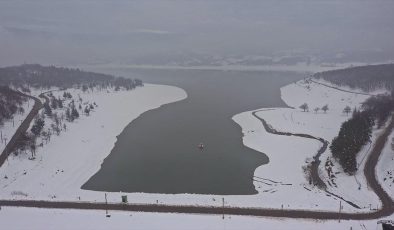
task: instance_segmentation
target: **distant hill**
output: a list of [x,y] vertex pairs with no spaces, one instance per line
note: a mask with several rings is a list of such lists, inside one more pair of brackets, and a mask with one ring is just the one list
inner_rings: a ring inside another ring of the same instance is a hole
[[50,66],[43,66],[36,64],[24,64],[24,65],[0,68],[0,85],[12,85],[16,87],[30,86],[43,88],[48,87],[56,87],[67,88],[76,85],[81,85],[100,84],[131,88],[142,85],[142,83],[139,79],[134,80],[126,78],[112,76],[112,75],[90,72],[69,68]]
[[317,73],[313,75],[313,77],[323,79],[337,85],[342,86],[342,85],[351,87],[352,88],[360,88],[368,92],[377,89],[381,88],[385,88],[388,90],[394,90],[394,64],[382,64],[380,65],[370,65],[357,67],[353,67],[344,69],[328,71]]

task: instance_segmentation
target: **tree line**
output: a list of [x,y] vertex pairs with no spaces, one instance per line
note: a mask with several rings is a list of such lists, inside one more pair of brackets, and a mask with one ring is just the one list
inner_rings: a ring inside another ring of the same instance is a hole
[[139,86],[143,86],[142,80],[137,79],[133,79],[120,77],[116,77],[112,75],[85,71],[78,69],[50,66],[42,66],[38,64],[24,64],[24,65],[0,68],[0,85],[4,85],[13,86],[17,88],[21,88],[22,91],[29,92],[29,87],[40,88],[48,88],[52,87],[67,88],[76,86],[76,85],[85,87],[84,89],[100,86],[104,88],[111,87],[118,88],[122,87],[126,89],[132,89]]
[[390,95],[381,95],[370,98],[362,104],[361,110],[354,109],[351,118],[342,124],[338,136],[334,138],[330,146],[330,149],[334,158],[336,158],[346,174],[354,175],[357,170],[357,155],[365,144],[371,141],[372,129],[375,124],[376,124],[378,128],[382,127],[388,119],[390,115],[394,110],[394,93]]
[[[84,71],[78,69],[50,66],[43,66],[36,64],[24,64],[24,65],[0,68],[0,126],[7,120],[12,119],[16,113],[24,113],[23,103],[28,99],[16,90],[28,93],[32,87],[40,89],[44,88],[57,87],[63,89],[74,87],[82,89],[85,92],[89,90],[113,88],[116,91],[123,89],[130,90],[143,85],[142,81],[138,79],[133,79],[121,77],[116,77],[111,75]],[[44,104],[44,109],[48,114],[51,108],[55,108],[59,107],[62,108],[62,101],[58,98],[51,98],[50,102]],[[72,121],[76,116],[76,109],[70,108],[69,114]],[[83,111],[88,114],[92,108],[86,105]],[[64,98],[71,98],[71,93],[65,92]]]
[[369,92],[374,90],[383,88],[389,90],[389,91],[394,90],[394,64],[382,64],[380,65],[370,65],[357,67],[353,67],[344,69],[328,71],[317,73],[313,75],[313,77],[323,79],[332,83],[339,86],[348,86],[352,88],[360,88],[365,91]]

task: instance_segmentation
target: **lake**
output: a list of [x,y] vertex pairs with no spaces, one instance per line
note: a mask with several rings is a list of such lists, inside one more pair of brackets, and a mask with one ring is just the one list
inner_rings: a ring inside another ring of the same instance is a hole
[[[100,170],[83,185],[83,189],[99,191],[161,193],[171,194],[186,193],[232,195],[244,195],[257,193],[254,187],[252,179],[255,169],[261,165],[269,163],[269,159],[265,154],[246,147],[242,143],[242,131],[240,126],[231,119],[235,114],[264,107],[287,107],[280,97],[280,87],[303,78],[306,74],[290,72],[218,71],[208,70],[116,70],[124,76],[137,77],[148,83],[163,84],[177,86],[185,90],[188,96],[185,100],[169,104],[147,112],[130,123],[117,138],[117,142],[109,155],[104,161]],[[203,151],[198,148],[199,143],[205,143]]]

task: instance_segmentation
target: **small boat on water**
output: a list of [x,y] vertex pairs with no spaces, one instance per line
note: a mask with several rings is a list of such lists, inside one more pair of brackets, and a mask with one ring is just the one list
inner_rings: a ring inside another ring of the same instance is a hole
[[198,146],[199,149],[202,150],[204,149],[204,144],[202,143],[201,142]]

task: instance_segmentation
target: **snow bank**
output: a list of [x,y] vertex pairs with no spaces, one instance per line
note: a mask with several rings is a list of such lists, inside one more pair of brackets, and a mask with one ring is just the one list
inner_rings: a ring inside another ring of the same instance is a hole
[[[133,229],[173,229],[171,230],[182,229],[198,230],[207,229],[220,229],[235,230],[242,229],[246,230],[261,229],[281,230],[294,229],[314,230],[315,229],[323,230],[342,229],[381,229],[376,220],[356,221],[339,221],[335,220],[325,221],[319,221],[296,219],[270,218],[260,218],[245,216],[239,216],[225,215],[223,220],[221,215],[206,215],[184,214],[158,213],[126,212],[114,211],[110,211],[111,218],[105,217],[105,211],[89,210],[64,210],[25,208],[3,207],[0,212],[0,224],[10,230],[17,229],[29,229],[33,230],[40,229],[54,229],[58,230],[69,229],[125,229],[127,225]],[[387,219],[393,219],[394,215]]]

